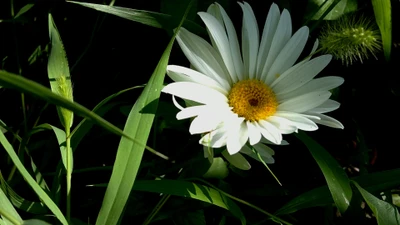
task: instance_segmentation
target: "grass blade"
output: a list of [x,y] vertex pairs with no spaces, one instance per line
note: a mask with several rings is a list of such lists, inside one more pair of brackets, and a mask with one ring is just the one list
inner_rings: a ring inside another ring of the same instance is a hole
[[375,16],[376,22],[380,30],[382,38],[383,49],[386,60],[389,60],[390,58],[392,42],[392,26],[391,5],[391,1],[389,0],[371,0]]
[[120,129],[106,120],[101,117],[92,111],[77,103],[69,100],[52,92],[51,90],[38,83],[17,75],[1,70],[0,71],[0,83],[3,87],[15,89],[19,91],[24,93],[28,93],[38,97],[52,104],[54,104],[70,110],[76,114],[84,117],[99,125],[112,133],[122,136],[134,142],[139,145],[141,145],[153,153],[165,159],[169,158],[157,152],[154,149],[150,148],[143,143],[139,142],[130,136],[125,133]]
[[[143,147],[123,137],[122,136],[119,146],[111,177],[103,201],[96,223],[96,225],[104,225],[102,224],[112,225],[117,224],[124,208],[135,180],[140,165],[144,150]],[[175,38],[176,34],[183,22],[185,15],[170,41],[148,83],[131,110],[125,125],[124,132],[131,135],[140,142],[147,142],[150,131],[158,105],[158,100],[162,87],[170,54]]]
[[336,161],[332,157],[324,148],[303,132],[299,132],[296,136],[305,144],[314,158],[321,170],[326,180],[334,201],[340,212],[344,213],[347,209],[349,207],[352,196],[352,190],[350,185],[350,181],[346,174]]
[[58,207],[46,193],[36,182],[29,173],[21,162],[14,150],[12,146],[8,141],[2,132],[0,132],[0,142],[8,154],[10,158],[11,159],[18,170],[34,191],[44,203],[53,213],[62,224],[66,225],[68,224],[64,216]]
[[352,182],[357,188],[372,211],[377,220],[378,224],[379,225],[400,225],[400,215],[396,207],[393,205],[389,203],[379,199],[364,189],[359,185],[355,182]]

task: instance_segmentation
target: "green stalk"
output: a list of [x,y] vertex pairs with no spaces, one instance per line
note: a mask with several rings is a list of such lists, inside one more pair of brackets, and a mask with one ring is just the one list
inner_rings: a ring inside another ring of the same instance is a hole
[[71,147],[70,139],[71,140],[70,130],[70,126],[65,126],[66,140],[66,175],[67,195],[67,214],[66,218],[68,222],[69,223],[70,223],[71,207],[71,187],[72,169],[72,164],[70,163],[72,159],[71,158],[72,154]]

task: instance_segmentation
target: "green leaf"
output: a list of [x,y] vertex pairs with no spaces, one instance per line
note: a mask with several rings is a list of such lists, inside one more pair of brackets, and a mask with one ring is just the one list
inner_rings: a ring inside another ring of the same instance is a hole
[[[66,146],[66,136],[65,131],[58,128],[49,124],[42,124],[34,128],[37,129],[43,129],[52,130],[56,136],[59,145],[61,156],[61,158],[65,169],[67,169],[67,159],[66,153],[67,155]],[[73,161],[72,150],[70,153],[70,158],[69,162],[71,170],[72,170],[73,166]]]
[[[278,215],[287,214],[295,212],[301,209],[309,208],[311,207],[328,205],[333,203],[332,197],[327,186],[322,186],[302,194],[292,200],[286,204],[275,213]],[[398,178],[400,175],[400,169],[393,169],[395,170],[384,171],[356,177],[352,179],[361,185],[367,190],[371,192],[378,192],[391,189],[396,187],[400,185],[400,181]]]
[[35,214],[43,214],[48,213],[48,211],[46,207],[40,202],[35,202],[29,201],[23,198],[16,193],[8,184],[4,179],[4,178],[0,172],[0,184],[1,188],[14,206],[26,212],[32,213]]
[[30,4],[27,4],[20,9],[14,18],[17,18],[29,11],[34,5],[33,3],[28,3]]
[[[111,6],[99,4],[95,4],[83,2],[67,1],[67,2],[81,5],[82,6],[94,9],[98,11],[104,12],[126,19],[144,24],[153,27],[158,28],[162,28],[168,31],[172,30],[178,25],[172,21],[176,20],[176,17],[166,14],[155,12],[140,10],[133,9],[115,6]],[[193,22],[185,19],[183,26],[193,32],[198,33],[205,33],[205,29]]]
[[120,129],[114,125],[105,120],[100,116],[81,105],[75,102],[72,102],[69,100],[52,92],[52,91],[45,87],[40,84],[25,78],[21,76],[6,72],[7,71],[0,70],[0,84],[7,88],[12,88],[20,91],[24,93],[28,93],[38,97],[48,102],[62,107],[68,109],[72,111],[76,114],[84,117],[101,126],[107,130],[113,133],[126,138],[135,142],[136,144],[144,146],[146,149],[156,154],[161,157],[166,158],[168,157],[156,152],[152,149],[134,139],[130,136],[125,133]]
[[308,11],[311,11],[313,15],[311,19],[314,20],[335,20],[347,13],[354,12],[357,10],[357,0],[313,0],[309,1]]
[[[137,175],[138,169],[140,165],[144,150],[143,146],[138,145],[122,136],[118,149],[117,154],[112,173],[96,223],[96,225],[104,225],[102,224],[112,225],[117,224],[124,208]],[[158,105],[158,100],[162,88],[170,53],[177,33],[182,25],[185,15],[170,41],[144,90],[132,108],[125,125],[124,132],[131,135],[140,142],[146,143],[148,138]]]
[[21,224],[22,223],[22,219],[11,203],[6,195],[0,187],[0,214],[4,221],[9,224],[15,224],[8,220],[12,218],[12,220]]
[[324,148],[303,132],[299,132],[296,136],[305,144],[314,158],[321,170],[326,180],[334,201],[340,212],[343,213],[346,211],[349,206],[352,196],[352,191],[349,180],[346,174],[336,161],[332,157]]
[[400,225],[400,215],[396,207],[393,205],[389,203],[379,199],[364,189],[356,182],[351,182],[355,185],[374,214],[377,220],[378,224],[379,225]]
[[[48,75],[50,83],[51,88],[53,92],[62,96],[71,101],[73,101],[72,86],[70,74],[67,57],[62,42],[61,38],[58,32],[57,28],[51,15],[49,13],[48,18],[49,34],[51,42],[51,49],[48,61]],[[61,122],[64,127],[71,127],[73,122],[73,113],[65,108],[57,107],[57,111]]]
[[382,41],[384,53],[386,60],[389,60],[390,58],[392,42],[392,24],[391,5],[391,1],[389,0],[371,0],[374,11],[376,22],[380,30],[382,38]]
[[[160,180],[137,180],[133,186],[131,190],[149,192],[160,193],[178,196],[185,197],[198,200],[209,203],[216,206],[223,208],[230,211],[234,216],[240,219],[242,224],[246,224],[246,220],[243,214],[238,206],[229,198],[222,194],[216,190],[207,186],[198,184],[191,182],[179,180],[173,180],[164,179]],[[106,185],[93,185],[99,187]]]
[[203,175],[204,178],[208,178],[223,179],[228,176],[229,172],[225,161],[220,157],[215,157],[217,158],[214,158],[212,163],[210,167],[207,172]]
[[36,219],[32,219],[28,220],[24,220],[22,225],[52,225],[44,221]]
[[66,225],[68,224],[64,216],[58,207],[51,199],[46,193],[36,182],[29,173],[21,162],[14,150],[13,148],[6,138],[3,133],[0,132],[0,142],[6,151],[16,167],[21,174],[30,186],[38,196],[43,202],[53,213],[58,219],[61,223]]

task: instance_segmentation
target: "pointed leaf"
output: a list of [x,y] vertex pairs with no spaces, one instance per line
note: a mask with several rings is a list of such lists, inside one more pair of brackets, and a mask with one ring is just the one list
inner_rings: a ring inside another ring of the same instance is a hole
[[[96,223],[96,225],[104,225],[102,224],[112,225],[117,224],[127,201],[138,171],[140,165],[144,150],[143,146],[139,145],[122,136],[118,149],[116,158],[111,176]],[[148,138],[155,114],[157,110],[158,100],[162,88],[170,53],[177,33],[185,18],[185,15],[175,33],[164,52],[157,66],[145,88],[132,108],[125,125],[124,132],[132,136],[141,143],[146,143]]]
[[389,203],[379,199],[364,189],[359,185],[355,182],[352,182],[357,188],[360,192],[366,202],[371,209],[375,216],[379,225],[400,225],[400,215],[396,207],[393,205]]
[[314,158],[321,170],[326,180],[334,201],[340,212],[343,213],[346,211],[349,206],[352,196],[352,192],[349,179],[346,174],[336,161],[332,157],[324,148],[303,132],[299,132],[296,136],[305,144]]
[[376,22],[380,30],[382,38],[382,41],[384,53],[386,60],[389,60],[390,58],[392,42],[392,24],[391,5],[391,1],[389,0],[371,0],[374,11]]
[[29,173],[21,162],[18,156],[15,152],[12,146],[8,141],[4,135],[4,134],[0,132],[0,142],[8,154],[10,158],[11,159],[18,170],[27,182],[34,191],[43,202],[53,213],[61,223],[66,225],[68,224],[64,216],[58,207],[51,199],[46,193],[36,182]]

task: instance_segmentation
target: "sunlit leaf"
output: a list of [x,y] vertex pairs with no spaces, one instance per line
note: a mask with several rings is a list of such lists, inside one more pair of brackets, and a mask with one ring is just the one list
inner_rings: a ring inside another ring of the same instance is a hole
[[22,223],[22,219],[9,200],[1,188],[0,189],[0,214],[4,221],[9,224],[14,224],[9,221],[4,214],[7,214],[7,217],[11,217],[14,220],[18,222]]
[[[178,196],[185,197],[198,200],[209,203],[216,206],[229,210],[233,215],[241,220],[242,224],[246,224],[246,220],[238,205],[230,199],[223,195],[215,189],[202,185],[191,182],[178,180],[173,180],[164,179],[160,180],[140,180],[136,181],[131,190],[159,193],[161,193]],[[100,187],[106,185],[93,185]]]
[[389,0],[371,0],[374,11],[376,22],[380,30],[382,38],[382,41],[384,53],[386,60],[389,60],[390,58],[392,42],[392,24],[391,5],[391,1]]
[[308,8],[309,14],[312,14],[311,20],[319,20],[321,19],[326,20],[334,20],[347,13],[353,12],[357,10],[357,0],[310,0]]
[[[118,149],[117,154],[112,173],[96,223],[96,225],[104,225],[102,224],[112,225],[117,224],[127,201],[138,171],[140,165],[144,150],[143,146],[139,145],[123,137],[122,136]],[[186,13],[179,26],[175,31],[174,35],[171,39],[151,77],[145,88],[132,108],[125,125],[124,132],[129,134],[142,143],[146,143],[150,132],[158,104],[158,100],[162,88],[170,53],[175,39],[176,34],[185,19]]]
[[377,219],[378,225],[400,225],[400,215],[397,208],[393,205],[389,203],[379,199],[364,189],[359,185],[358,186],[357,182],[352,182],[357,188],[360,192],[364,199],[365,200]]
[[53,213],[61,223],[66,225],[68,224],[64,216],[58,207],[51,199],[47,194],[36,182],[29,173],[21,162],[14,150],[12,146],[8,141],[4,135],[4,134],[0,132],[0,142],[6,151],[16,167],[20,173],[22,175],[29,185],[43,202]]
[[[333,203],[332,197],[327,186],[322,186],[309,191],[302,194],[293,199],[282,207],[276,213],[277,215],[284,214],[292,213],[302,209],[313,207],[320,206],[328,205]],[[400,179],[397,178],[400,176],[400,169],[396,169],[394,170],[384,171],[361,176],[353,178],[352,179],[361,185],[370,192],[378,192],[391,189],[396,187],[400,185]]]

